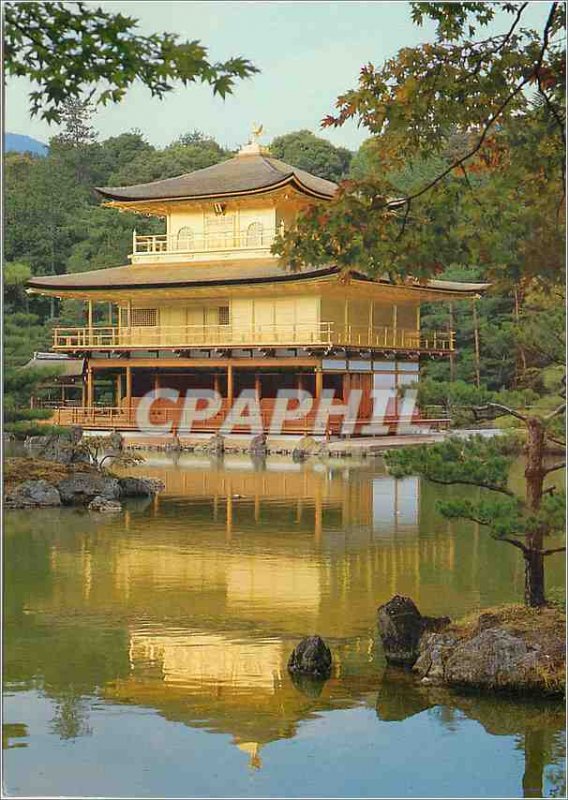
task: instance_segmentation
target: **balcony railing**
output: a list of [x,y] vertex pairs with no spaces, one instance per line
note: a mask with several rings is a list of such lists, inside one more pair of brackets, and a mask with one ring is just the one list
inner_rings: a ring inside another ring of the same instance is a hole
[[342,346],[383,350],[409,350],[429,352],[451,352],[454,348],[454,333],[450,331],[422,333],[414,330],[386,327],[375,327],[348,325],[337,325],[331,322],[293,324],[148,326],[129,327],[54,328],[54,349],[60,351],[161,349],[269,347]]
[[274,241],[277,230],[263,228],[256,231],[244,230],[236,231],[232,229],[218,231],[202,234],[182,235],[184,234],[137,235],[134,231],[133,240],[133,255],[188,254],[207,253],[223,251],[245,251],[268,250]]

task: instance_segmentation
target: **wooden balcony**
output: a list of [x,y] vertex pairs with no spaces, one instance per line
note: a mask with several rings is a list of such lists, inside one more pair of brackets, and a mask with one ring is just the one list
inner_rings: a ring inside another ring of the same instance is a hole
[[84,351],[178,350],[206,348],[276,348],[321,347],[327,349],[334,347],[349,347],[376,350],[408,351],[443,354],[454,351],[454,332],[450,331],[422,333],[414,330],[387,327],[345,326],[329,322],[296,324],[222,325],[149,326],[127,327],[90,327],[54,328],[54,346],[55,351],[71,352]]
[[194,261],[218,259],[242,259],[268,256],[277,233],[276,229],[263,228],[252,232],[247,229],[238,231],[231,229],[217,231],[207,234],[197,234],[193,233],[189,236],[181,234],[139,235],[133,233],[133,249],[130,257],[133,263],[157,262],[161,261],[173,263],[190,260]]
[[[94,430],[111,430],[138,431],[137,406],[141,398],[132,398],[131,405],[119,407],[101,406],[84,407],[80,406],[60,406],[53,409],[53,415],[48,423],[63,426],[78,426]],[[394,407],[385,415],[383,422],[389,429],[389,433],[394,434],[401,423],[416,425],[417,434],[425,429],[438,430],[446,428],[449,424],[449,419],[443,415],[435,414],[424,414],[417,410],[410,418],[402,417],[399,410]],[[158,400],[149,412],[148,419],[151,424],[163,426],[171,422],[171,432],[175,434],[182,433],[188,424],[185,419],[179,403],[175,406],[163,407]],[[226,417],[230,407],[229,401],[224,400],[221,408],[216,415],[204,420],[192,421],[191,433],[213,433],[219,431]],[[282,433],[302,435],[313,433],[316,414],[315,408],[304,417],[286,420],[283,425]],[[275,400],[270,398],[259,400],[261,421],[263,431],[269,431],[274,409]],[[343,420],[343,416],[331,414],[328,420],[325,435],[340,436]],[[362,428],[371,422],[371,413],[353,419],[354,425],[353,435],[360,435]],[[251,434],[249,423],[234,427],[234,433]],[[338,399],[332,403],[342,407],[343,401]]]

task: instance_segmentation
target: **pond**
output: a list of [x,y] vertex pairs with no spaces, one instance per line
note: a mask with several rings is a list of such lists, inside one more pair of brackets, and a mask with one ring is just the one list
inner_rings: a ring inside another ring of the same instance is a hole
[[[478,525],[445,521],[435,510],[435,501],[458,491],[410,479],[391,479],[380,461],[295,464],[281,457],[257,463],[237,456],[214,462],[192,456],[150,453],[137,472],[162,479],[167,489],[155,500],[129,502],[121,515],[107,517],[73,509],[5,513],[4,703],[4,790],[9,796],[272,797],[445,797],[560,796],[564,794],[564,706],[556,702],[462,694],[420,685],[410,675],[387,668],[376,632],[376,608],[395,593],[410,594],[424,614],[461,616],[470,611],[522,598],[523,564],[517,549],[492,540]],[[334,674],[324,685],[293,683],[285,669],[289,653],[301,638],[315,632],[326,638],[334,654]],[[551,556],[546,580],[550,589],[564,586],[564,558]]]

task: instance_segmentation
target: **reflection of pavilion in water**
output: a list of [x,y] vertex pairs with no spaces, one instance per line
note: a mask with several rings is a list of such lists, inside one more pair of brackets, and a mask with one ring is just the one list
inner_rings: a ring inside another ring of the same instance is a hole
[[[455,567],[454,538],[449,528],[430,535],[425,504],[420,501],[420,483],[414,479],[397,480],[369,469],[285,464],[254,471],[242,469],[243,460],[216,465],[191,459],[168,471],[149,461],[139,471],[165,481],[166,488],[155,504],[127,512],[125,520],[105,520],[97,526],[91,539],[84,539],[81,550],[53,543],[51,570],[63,571],[67,580],[54,582],[59,594],[51,600],[57,607],[78,609],[84,618],[119,612],[127,627],[130,674],[104,686],[107,699],[155,707],[166,718],[231,734],[236,744],[250,755],[252,765],[259,765],[259,748],[266,742],[294,735],[299,721],[316,710],[362,702],[377,686],[375,654],[375,607],[396,592],[411,594],[426,611],[437,611],[441,586],[437,576],[448,574]],[[315,631],[330,640],[337,670],[318,698],[304,695],[291,681],[285,668],[288,655],[298,638]],[[444,584],[445,603],[453,604],[452,588]]]

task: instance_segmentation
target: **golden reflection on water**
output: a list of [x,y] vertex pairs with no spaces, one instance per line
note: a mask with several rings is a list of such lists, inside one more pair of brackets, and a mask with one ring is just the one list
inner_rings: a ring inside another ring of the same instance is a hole
[[[424,613],[460,616],[467,611],[522,596],[522,563],[514,549],[491,540],[479,526],[446,522],[433,509],[440,490],[414,479],[394,480],[381,467],[353,464],[294,464],[282,458],[259,464],[244,458],[228,458],[220,462],[150,454],[138,473],[163,480],[166,489],[157,499],[130,503],[122,516],[110,518],[67,509],[42,513],[42,526],[35,526],[33,513],[15,513],[10,517],[8,535],[15,550],[28,548],[33,565],[45,548],[45,583],[30,582],[15,613],[13,677],[18,678],[26,658],[40,676],[49,658],[50,682],[61,689],[67,683],[69,650],[58,651],[58,641],[75,630],[74,679],[109,700],[154,708],[166,718],[230,734],[255,769],[261,766],[261,748],[266,742],[294,736],[299,722],[317,711],[363,703],[374,705],[385,667],[376,640],[375,608],[395,593],[412,595]],[[328,639],[334,654],[334,673],[324,686],[293,683],[285,668],[291,649],[301,637],[316,632]],[[392,683],[388,696],[380,694],[381,714],[395,713],[410,690]],[[33,651],[47,625],[53,638],[52,652]],[[111,655],[115,674],[98,674],[92,663]],[[416,708],[430,707],[435,702],[413,688]],[[550,582],[562,584],[562,564],[551,564]],[[93,631],[119,634],[97,646]],[[26,629],[25,643],[18,641],[19,626]],[[87,647],[100,649],[81,658]]]

